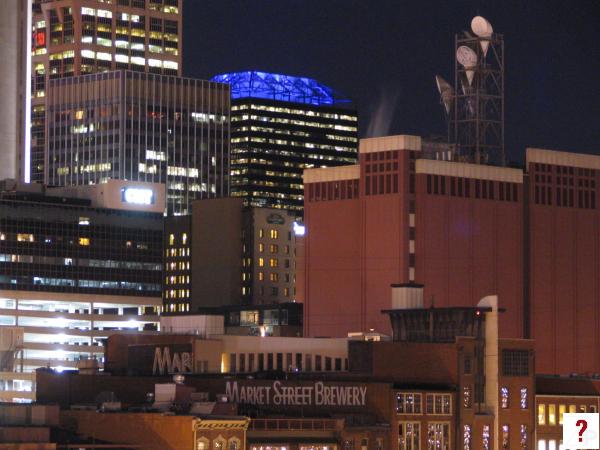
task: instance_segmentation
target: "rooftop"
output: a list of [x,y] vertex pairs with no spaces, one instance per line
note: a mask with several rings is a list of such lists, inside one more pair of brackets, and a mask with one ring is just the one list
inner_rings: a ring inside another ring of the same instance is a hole
[[231,84],[231,93],[232,99],[245,98],[259,98],[315,105],[331,105],[341,103],[349,103],[349,100],[340,96],[331,88],[309,78],[255,71],[226,73],[214,76],[211,81]]

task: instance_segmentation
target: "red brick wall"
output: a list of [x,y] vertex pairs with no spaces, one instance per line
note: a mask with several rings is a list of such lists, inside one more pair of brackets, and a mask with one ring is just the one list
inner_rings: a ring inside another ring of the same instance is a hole
[[567,374],[571,372],[588,373],[600,371],[600,290],[599,282],[600,270],[600,215],[596,198],[600,177],[596,171],[533,163],[529,165],[530,181],[530,206],[529,210],[530,232],[530,298],[532,325],[532,336],[536,341],[536,365],[539,373],[552,373]]

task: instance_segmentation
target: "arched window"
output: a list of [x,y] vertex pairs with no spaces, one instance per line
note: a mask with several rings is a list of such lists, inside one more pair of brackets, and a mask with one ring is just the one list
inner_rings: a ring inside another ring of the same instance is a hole
[[209,450],[209,440],[205,438],[200,438],[196,440],[196,450]]
[[228,442],[228,446],[227,450],[240,450],[241,448],[241,441],[237,438],[233,437],[235,438],[230,438]]
[[226,450],[226,440],[221,436],[220,436],[214,440],[213,443],[213,449],[216,450]]

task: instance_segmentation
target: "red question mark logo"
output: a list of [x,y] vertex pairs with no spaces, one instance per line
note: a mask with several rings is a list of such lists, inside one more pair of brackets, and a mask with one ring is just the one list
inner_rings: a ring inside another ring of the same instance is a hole
[[582,437],[583,434],[587,428],[587,421],[582,419],[581,419],[577,421],[576,424],[577,427],[581,426],[581,428],[579,432],[579,442],[582,442],[583,438]]

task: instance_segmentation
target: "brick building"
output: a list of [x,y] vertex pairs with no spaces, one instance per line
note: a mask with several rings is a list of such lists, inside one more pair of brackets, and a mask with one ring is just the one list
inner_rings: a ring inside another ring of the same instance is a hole
[[391,328],[379,311],[389,308],[390,284],[416,283],[424,285],[425,306],[445,307],[475,305],[481,297],[497,293],[500,307],[507,311],[500,319],[500,336],[535,339],[537,353],[536,366],[538,373],[600,372],[600,336],[597,332],[600,316],[598,274],[600,270],[598,231],[600,216],[596,202],[600,157],[528,148],[526,170],[470,164],[422,158],[422,138],[415,136],[391,136],[363,140],[359,144],[359,165],[305,170],[305,220],[304,257],[305,335],[310,336],[343,336],[350,332],[374,330],[388,334]]

